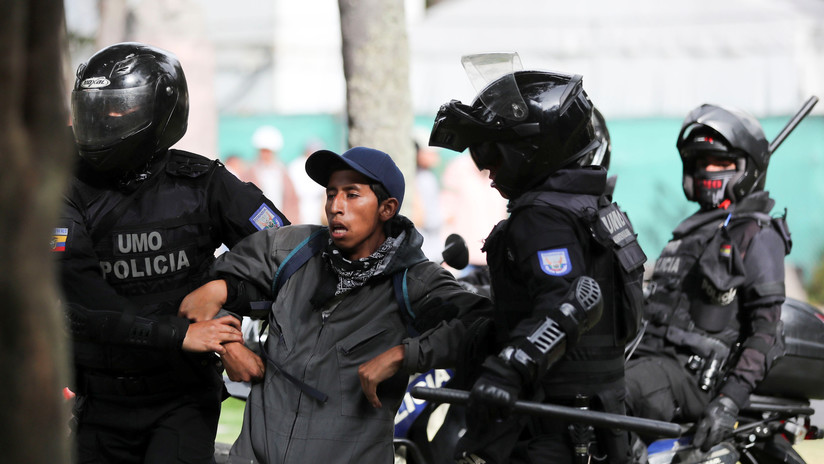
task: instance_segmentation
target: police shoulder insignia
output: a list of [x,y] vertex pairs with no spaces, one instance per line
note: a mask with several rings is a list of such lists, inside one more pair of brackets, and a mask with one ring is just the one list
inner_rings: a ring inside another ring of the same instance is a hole
[[281,227],[283,224],[283,220],[269,207],[265,203],[261,205],[249,219],[255,227],[259,230]]
[[562,248],[558,249],[555,249],[540,251],[538,253],[539,264],[542,271],[547,274],[553,276],[562,276],[570,273],[572,269],[572,265],[570,261],[567,248]]
[[53,232],[53,236],[50,242],[50,247],[51,251],[56,252],[61,252],[65,251],[67,242],[68,228],[55,228]]

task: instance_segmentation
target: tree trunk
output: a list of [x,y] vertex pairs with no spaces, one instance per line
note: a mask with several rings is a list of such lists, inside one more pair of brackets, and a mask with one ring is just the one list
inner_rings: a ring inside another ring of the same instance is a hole
[[98,0],[99,21],[99,25],[95,41],[96,47],[94,51],[95,52],[114,44],[127,41],[129,36],[128,26],[129,10],[126,0]]
[[341,24],[343,61],[347,92],[347,112],[350,146],[367,146],[384,151],[392,156],[406,178],[406,198],[411,200],[404,203],[402,212],[407,211],[412,202],[416,164],[412,132],[413,128],[413,118],[409,80],[409,53],[403,1],[369,0],[339,0]]
[[61,396],[61,389],[68,384],[67,342],[64,333],[49,242],[67,178],[71,155],[67,126],[66,95],[62,80],[61,57],[65,35],[62,1],[36,0],[3,0],[0,30],[4,51],[0,56],[3,90],[0,94],[0,157],[3,163],[0,176],[0,286],[0,410],[0,461],[19,463],[70,463],[68,439],[68,405]]

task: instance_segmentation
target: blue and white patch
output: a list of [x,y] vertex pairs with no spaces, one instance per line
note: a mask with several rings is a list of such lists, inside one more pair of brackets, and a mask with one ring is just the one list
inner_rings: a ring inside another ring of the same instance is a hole
[[540,251],[538,253],[539,264],[543,272],[552,276],[562,276],[570,273],[572,269],[572,265],[570,261],[568,251],[565,247],[561,249],[556,249]]
[[255,227],[259,230],[274,228],[283,226],[283,220],[269,207],[264,202],[258,209],[249,219]]

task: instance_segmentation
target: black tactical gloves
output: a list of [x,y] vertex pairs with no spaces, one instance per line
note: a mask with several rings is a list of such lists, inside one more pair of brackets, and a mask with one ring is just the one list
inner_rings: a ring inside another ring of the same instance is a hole
[[704,452],[708,451],[715,445],[721,442],[732,431],[737,420],[739,409],[732,399],[723,396],[719,396],[709,403],[705,409],[702,417],[698,424],[695,435],[693,439],[693,444],[698,447]]
[[520,374],[503,360],[496,356],[488,356],[483,364],[481,376],[475,383],[470,393],[469,410],[475,412],[475,418],[486,421],[497,421],[508,417],[511,412],[515,402],[518,398],[522,385],[522,379]]

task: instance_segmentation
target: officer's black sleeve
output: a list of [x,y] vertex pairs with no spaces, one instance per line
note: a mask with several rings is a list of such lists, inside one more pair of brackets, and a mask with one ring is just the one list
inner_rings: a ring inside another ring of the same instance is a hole
[[492,305],[488,298],[464,289],[446,269],[432,262],[423,262],[411,268],[408,274],[409,299],[416,317],[412,325],[421,334],[416,337],[408,338],[403,341],[405,352],[402,368],[408,373],[423,372],[432,368],[455,367],[461,354],[461,343],[467,328],[477,319],[483,317],[492,317]]
[[69,201],[65,206],[57,227],[66,230],[64,250],[54,252],[57,258],[59,282],[64,298],[63,305],[67,318],[67,328],[73,337],[111,344],[129,344],[162,349],[180,349],[190,323],[181,317],[154,317],[138,316],[140,306],[119,294],[104,279],[84,220],[78,209]]
[[290,221],[277,208],[254,184],[241,181],[227,170],[222,164],[218,164],[209,183],[209,208],[213,226],[216,230],[218,239],[231,248],[239,241],[250,234],[260,230],[289,225]]
[[721,393],[733,399],[739,407],[745,405],[749,395],[765,376],[768,368],[767,352],[775,345],[782,304],[785,298],[784,275],[784,242],[775,230],[767,227],[754,236],[744,260],[748,280],[739,289],[739,297],[743,313],[742,326],[745,335],[735,363],[721,389]]
[[[569,289],[574,278],[587,274],[585,255],[573,219],[570,215],[551,207],[533,207],[522,211],[512,217],[506,242],[513,256],[516,274],[513,278],[522,279],[526,284],[528,295],[532,303],[532,311],[531,316],[521,321],[509,336],[511,340],[527,335],[548,317],[552,316],[558,309],[558,305]],[[497,306],[505,310],[505,302],[498,302]]]
[[[227,170],[222,164],[218,164],[209,184],[210,205],[209,204],[213,227],[218,231],[218,239],[230,248],[234,248],[241,240],[258,231],[290,225],[290,221],[278,209],[262,192],[258,187],[251,183],[241,181]],[[212,272],[210,278],[222,278],[226,281],[228,294],[225,309],[242,316],[252,316],[253,309],[250,303],[266,299],[266,292],[262,286],[235,276],[224,274],[219,275]]]

